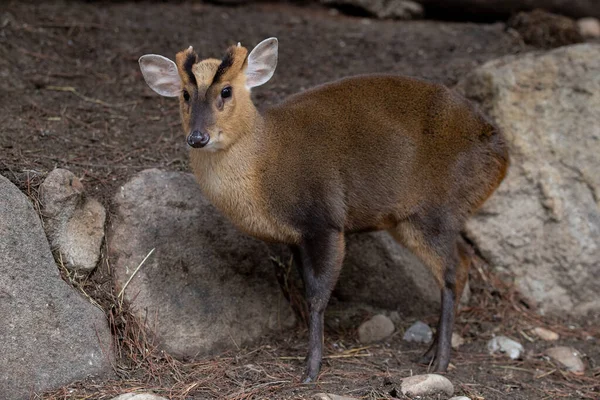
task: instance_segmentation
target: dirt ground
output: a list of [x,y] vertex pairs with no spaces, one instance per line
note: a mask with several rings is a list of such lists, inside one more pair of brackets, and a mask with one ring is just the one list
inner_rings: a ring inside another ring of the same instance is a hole
[[[280,42],[279,65],[270,83],[254,91],[256,102],[265,107],[290,94],[333,79],[358,73],[389,72],[411,75],[451,85],[482,62],[502,56],[533,50],[501,23],[481,24],[428,21],[394,22],[348,17],[315,6],[301,7],[288,4],[263,4],[238,7],[222,7],[198,2],[149,2],[3,1],[0,7],[0,172],[34,198],[37,187],[45,175],[55,167],[66,167],[81,177],[90,195],[99,199],[110,209],[115,190],[136,172],[153,167],[187,171],[187,149],[180,129],[177,100],[161,98],[145,85],[136,62],[140,55],[153,52],[173,58],[175,53],[191,44],[202,57],[220,57],[228,46],[239,41],[250,48],[266,37],[277,36]],[[357,343],[355,328],[330,327],[326,333],[327,358],[318,385],[298,384],[306,343],[306,330],[301,328],[228,353],[184,363],[173,359],[156,348],[127,312],[111,303],[111,284],[104,265],[86,281],[73,280],[74,285],[93,294],[106,310],[120,355],[115,369],[116,379],[106,382],[83,381],[34,398],[61,399],[108,399],[125,391],[147,390],[175,399],[227,398],[232,399],[278,399],[307,398],[320,391],[371,399],[403,397],[396,389],[400,377],[423,373],[428,368],[413,361],[425,347],[402,342],[400,331],[383,344],[362,347]],[[457,392],[478,399],[600,399],[600,316],[573,321],[538,317],[509,286],[499,281],[482,261],[472,273],[472,300],[459,316],[456,329],[468,342],[453,354],[453,366],[447,374]],[[573,346],[583,353],[587,371],[582,377],[566,373],[541,355],[547,345],[527,333],[534,326],[546,326],[562,334],[558,344]],[[526,348],[526,355],[519,361],[488,355],[484,345],[493,334],[505,334],[519,340]],[[421,319],[434,325],[436,315],[425,315]],[[403,329],[414,321],[404,321]]]

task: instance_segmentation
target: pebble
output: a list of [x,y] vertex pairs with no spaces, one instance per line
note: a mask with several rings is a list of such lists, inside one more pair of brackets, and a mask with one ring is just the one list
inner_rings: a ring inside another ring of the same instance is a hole
[[472,400],[468,397],[464,396],[456,396],[449,399],[450,400]]
[[336,394],[321,393],[319,393],[313,396],[313,400],[358,400],[358,399],[351,397],[335,395]]
[[537,327],[532,330],[533,335],[534,334],[543,340],[548,341],[555,341],[559,339],[559,335],[557,333],[542,327]]
[[523,346],[519,343],[507,337],[503,336],[497,336],[488,341],[487,345],[488,351],[492,354],[496,352],[506,353],[512,359],[518,359],[524,350]]
[[452,334],[451,343],[451,347],[456,350],[457,349],[465,343],[465,341],[458,333],[454,332]]
[[577,23],[578,29],[582,36],[586,38],[596,38],[600,37],[600,21],[596,18],[590,17],[578,19]]
[[569,371],[574,373],[580,375],[584,373],[585,369],[580,353],[575,349],[571,347],[563,346],[554,347],[547,349],[544,353],[549,357],[563,366]]
[[427,374],[423,375],[417,375],[402,379],[401,388],[402,395],[422,396],[420,395],[431,395],[441,393],[450,396],[454,393],[454,389],[453,385],[446,377],[435,374]]
[[392,321],[384,315],[379,314],[372,317],[370,320],[366,321],[359,326],[358,331],[359,341],[362,343],[371,343],[379,341],[388,337],[393,333],[395,329]]
[[154,394],[148,393],[126,393],[113,398],[112,400],[168,400],[165,398]]
[[426,343],[430,342],[432,339],[433,333],[430,327],[426,324],[420,321],[418,321],[408,328],[404,334],[403,339],[404,340],[409,342]]

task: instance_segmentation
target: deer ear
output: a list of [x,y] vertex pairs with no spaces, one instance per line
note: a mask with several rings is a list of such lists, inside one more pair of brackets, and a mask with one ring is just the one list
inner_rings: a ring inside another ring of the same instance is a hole
[[160,95],[168,97],[177,97],[181,92],[182,81],[178,73],[176,64],[169,59],[160,55],[148,54],[140,57],[139,62],[142,73],[146,82],[150,88]]
[[252,51],[249,55],[247,68],[245,72],[246,78],[246,87],[249,89],[266,83],[272,76],[276,68],[278,55],[278,41],[275,37],[271,37],[260,42]]

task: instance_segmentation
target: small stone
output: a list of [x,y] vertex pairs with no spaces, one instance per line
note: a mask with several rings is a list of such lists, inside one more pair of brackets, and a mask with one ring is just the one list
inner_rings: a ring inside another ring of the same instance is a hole
[[431,328],[426,324],[420,321],[416,321],[412,326],[408,328],[404,334],[403,340],[410,342],[425,343],[431,342],[433,334]]
[[507,337],[503,336],[498,336],[493,338],[488,342],[487,347],[490,353],[494,353],[499,352],[508,354],[509,357],[514,360],[519,358],[521,353],[524,349],[521,344]]
[[557,333],[542,327],[537,327],[532,330],[534,334],[543,340],[548,341],[555,341],[559,339],[559,335]]
[[401,388],[402,395],[422,396],[420,395],[431,395],[439,393],[443,393],[450,396],[454,393],[454,388],[451,382],[446,377],[435,374],[427,374],[423,375],[417,375],[402,379]]
[[452,333],[451,344],[452,348],[456,350],[457,349],[465,343],[465,342],[464,338],[459,335],[458,333],[454,332]]
[[321,393],[319,393],[313,396],[313,400],[358,400],[358,399],[351,397],[335,395],[336,394]]
[[596,38],[600,37],[600,21],[596,18],[590,17],[585,18],[577,20],[577,26],[582,36],[586,38]]
[[46,233],[52,248],[58,251],[64,264],[69,270],[87,274],[95,268],[100,256],[101,246],[104,236],[104,226],[106,215],[104,207],[96,200],[86,197],[82,183],[73,173],[67,170],[58,168],[50,172],[41,186],[41,199]]
[[449,399],[450,400],[472,400],[468,397],[464,396],[456,396]]
[[393,333],[395,329],[392,321],[384,315],[379,314],[374,316],[369,320],[361,324],[358,329],[359,341],[362,343],[371,343],[379,341],[388,337]]
[[116,397],[111,400],[168,400],[165,398],[154,394],[146,393],[126,393],[128,394],[123,394]]
[[580,375],[584,373],[585,369],[580,353],[575,349],[571,347],[563,346],[559,346],[548,349],[544,352],[546,355],[563,366],[569,371],[575,374]]

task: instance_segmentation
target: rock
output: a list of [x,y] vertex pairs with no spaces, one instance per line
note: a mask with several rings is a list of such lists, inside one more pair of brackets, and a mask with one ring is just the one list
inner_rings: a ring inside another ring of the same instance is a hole
[[420,321],[417,321],[410,327],[406,330],[402,339],[409,342],[426,343],[430,343],[432,339],[433,333],[430,327],[426,324]]
[[507,337],[503,336],[497,336],[488,341],[487,347],[490,354],[498,352],[505,353],[512,359],[519,359],[521,354],[524,350],[523,346],[519,343]]
[[[293,313],[282,295],[274,274],[269,252],[265,244],[239,233],[203,196],[192,174],[151,170],[142,171],[121,187],[114,199],[114,213],[107,237],[117,293],[130,281],[124,292],[124,297],[136,315],[147,321],[148,328],[155,334],[164,350],[178,357],[190,357],[225,348],[233,348],[263,336],[270,331],[291,327],[295,322]],[[155,250],[132,279],[133,272],[152,249]]]
[[456,396],[449,399],[450,400],[472,400],[468,397],[464,396]]
[[86,198],[83,186],[77,177],[69,171],[64,169],[56,169],[50,172],[42,184],[40,192],[46,231],[52,248],[58,251],[65,266],[70,270],[85,274],[92,272],[99,260],[101,246],[104,236],[105,209],[97,200]]
[[0,317],[0,341],[2,349],[0,360],[0,392],[15,400],[28,399],[36,393],[57,388],[71,382],[89,377],[106,377],[111,375],[114,357],[111,347],[112,340],[109,328],[103,312],[91,304],[61,279],[40,221],[28,199],[11,183],[0,175]]
[[451,343],[451,347],[456,350],[457,349],[465,343],[465,341],[458,333],[454,332],[452,334]]
[[481,212],[467,223],[466,233],[487,261],[500,270],[515,276],[516,288],[542,311],[564,315],[582,315],[600,310],[599,283],[595,277],[600,276],[600,176],[600,132],[598,122],[600,118],[600,45],[584,44],[564,47],[543,53],[531,53],[503,58],[486,63],[461,82],[458,88],[470,98],[478,101],[505,132],[511,147],[511,165],[506,178],[498,190],[485,204]]
[[331,394],[323,393],[319,393],[315,395],[314,394],[313,399],[318,400],[359,400],[357,399],[352,397],[342,396]]
[[484,21],[505,19],[520,11],[530,11],[536,9],[540,9],[575,18],[587,17],[588,16],[600,17],[600,9],[596,0],[529,0],[525,1],[521,0],[416,0],[424,6],[428,17],[437,16],[443,16],[447,19],[454,17],[463,20],[471,19],[477,21]]
[[420,316],[438,311],[440,302],[440,292],[436,283],[428,269],[411,252],[400,245],[386,232],[376,232],[347,235],[346,254],[339,281],[334,290],[334,297],[344,302],[352,302],[366,304],[383,309],[392,310],[401,309],[404,316]]
[[454,393],[454,388],[451,382],[446,377],[435,374],[427,374],[423,375],[417,375],[402,379],[401,388],[402,395],[420,396],[427,395],[432,395],[441,393],[450,396]]
[[381,19],[400,19],[405,20],[419,18],[423,16],[423,8],[419,3],[408,0],[320,0],[323,4],[336,7],[345,12],[355,15],[357,14],[362,15],[374,16]]
[[126,393],[128,394],[123,394],[113,398],[112,400],[168,400],[165,398],[154,394],[148,393]]
[[569,371],[575,374],[580,375],[584,373],[585,369],[580,353],[575,349],[571,347],[562,346],[558,347],[554,347],[546,350],[544,353],[553,360],[559,363]]
[[548,341],[555,341],[559,339],[559,335],[557,333],[547,329],[541,327],[537,327],[532,330],[534,334],[543,340]]
[[369,320],[361,324],[358,329],[359,341],[364,344],[377,342],[390,336],[395,330],[393,322],[389,318],[381,314],[379,314],[374,316]]
[[600,37],[600,21],[596,18],[590,17],[585,18],[577,20],[577,26],[580,33],[584,38],[596,38]]
[[583,38],[576,23],[573,19],[563,16],[550,13],[540,9],[529,12],[520,12],[509,19],[506,25],[520,33],[524,43],[538,47],[545,48],[552,48],[582,42]]

